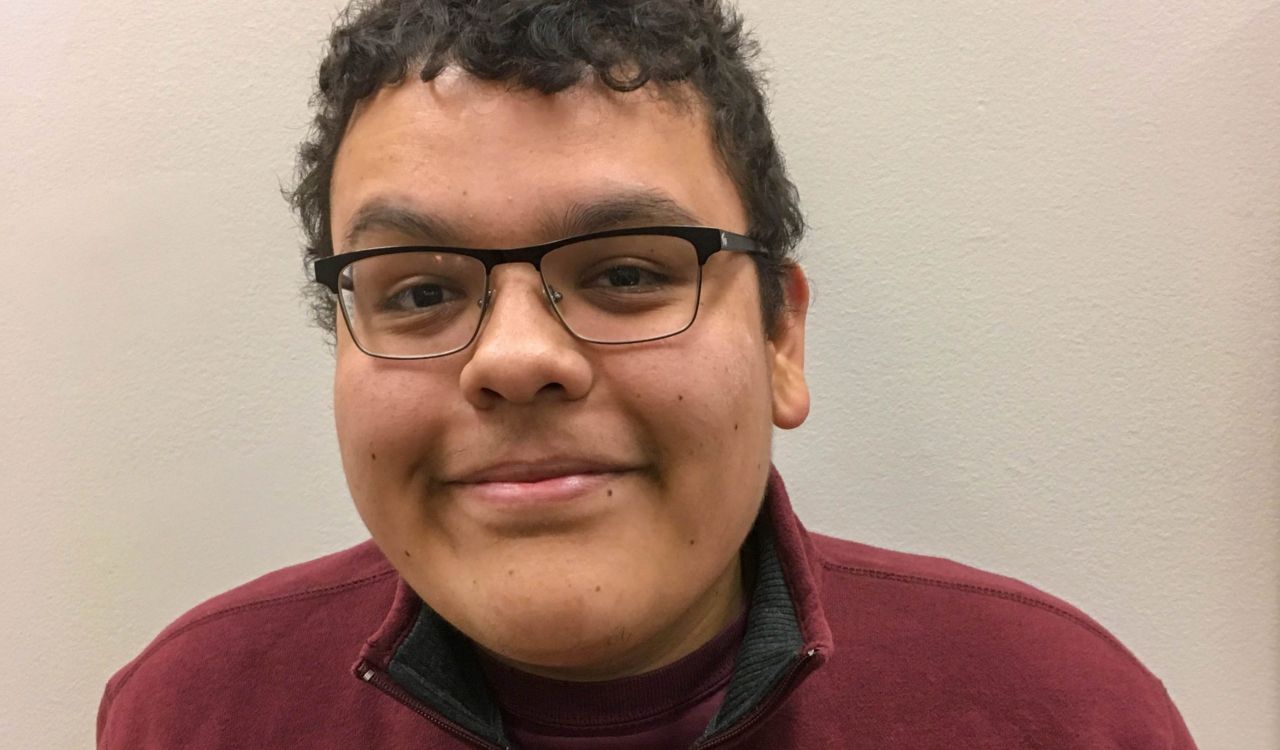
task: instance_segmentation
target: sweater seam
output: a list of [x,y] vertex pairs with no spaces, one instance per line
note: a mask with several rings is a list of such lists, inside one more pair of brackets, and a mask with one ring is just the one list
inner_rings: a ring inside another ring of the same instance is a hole
[[899,573],[873,568],[852,567],[825,560],[821,562],[824,568],[853,575],[912,584],[931,586],[1006,600],[1051,613],[1091,633],[1106,643],[1145,672],[1145,667],[1112,636],[1099,626],[1080,616],[1047,601],[1023,594],[998,588],[911,574]]
[[395,570],[387,570],[357,579],[314,589],[307,589],[248,602],[219,609],[201,616],[175,629],[148,646],[115,681],[114,686],[108,689],[105,696],[108,701],[113,701],[131,678],[144,663],[162,647],[195,628],[232,615],[282,604],[287,604],[308,599],[320,597],[371,584],[396,574]]

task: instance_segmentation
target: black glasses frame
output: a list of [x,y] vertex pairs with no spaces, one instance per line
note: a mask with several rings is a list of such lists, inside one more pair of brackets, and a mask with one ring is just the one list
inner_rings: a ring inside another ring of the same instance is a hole
[[[441,246],[389,246],[342,253],[314,260],[309,266],[311,279],[336,295],[346,324],[353,340],[363,353],[379,358],[405,360],[438,358],[464,350],[473,343],[487,315],[491,294],[490,279],[493,267],[509,263],[530,263],[541,274],[541,261],[549,253],[564,246],[590,240],[622,236],[655,235],[676,237],[688,241],[696,251],[699,267],[698,287],[693,316],[687,325],[676,331],[659,336],[622,342],[598,341],[578,335],[563,318],[556,304],[555,293],[542,277],[542,285],[561,324],[577,339],[599,344],[612,345],[640,343],[668,338],[688,330],[696,319],[701,294],[701,269],[713,254],[722,251],[740,252],[752,255],[767,256],[767,252],[758,242],[747,236],[711,227],[683,226],[653,226],[617,229],[569,237],[537,245],[507,249],[488,249]],[[339,291],[341,271],[348,266],[365,258],[411,252],[427,252],[455,254],[476,259],[484,265],[486,273],[484,295],[478,302],[483,309],[476,329],[469,340],[457,348],[436,354],[404,356],[375,353],[364,348],[353,329]]]

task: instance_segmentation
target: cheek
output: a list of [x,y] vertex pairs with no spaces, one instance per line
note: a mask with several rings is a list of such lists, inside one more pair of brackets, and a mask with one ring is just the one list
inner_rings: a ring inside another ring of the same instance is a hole
[[346,358],[340,356],[335,370],[334,389],[335,426],[348,487],[360,515],[375,537],[384,538],[393,530],[409,528],[411,517],[422,512],[422,505],[415,503],[391,502],[392,498],[402,497],[419,481],[421,468],[437,447],[431,436],[439,434],[440,417],[428,408],[435,400],[426,397],[412,398],[406,394],[429,392],[440,386],[431,375],[402,364],[389,364],[360,355]]
[[629,359],[619,358],[617,371],[605,364],[603,382],[611,382],[625,395],[631,423],[640,426],[639,435],[658,462],[660,491],[666,500],[651,507],[653,528],[666,528],[672,542],[681,544],[686,554],[705,552],[686,548],[707,542],[706,553],[717,556],[716,547],[736,544],[752,518],[768,472],[771,433],[771,404],[769,396],[769,373],[761,342],[735,326],[714,327],[708,317],[705,336],[692,336],[666,352],[629,352]]
[[699,444],[713,450],[735,452],[748,449],[760,434],[770,432],[770,393],[769,372],[763,346],[759,339],[733,320],[733,324],[711,326],[679,360],[667,390],[674,390],[676,403],[670,413],[672,417],[685,422]]

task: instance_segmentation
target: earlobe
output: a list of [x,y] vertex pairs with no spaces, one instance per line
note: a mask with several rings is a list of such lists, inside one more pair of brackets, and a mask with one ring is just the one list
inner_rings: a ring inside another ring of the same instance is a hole
[[771,341],[773,421],[778,428],[793,429],[803,423],[809,413],[810,397],[804,374],[804,337],[810,294],[807,278],[798,264],[787,269],[783,279],[784,305]]

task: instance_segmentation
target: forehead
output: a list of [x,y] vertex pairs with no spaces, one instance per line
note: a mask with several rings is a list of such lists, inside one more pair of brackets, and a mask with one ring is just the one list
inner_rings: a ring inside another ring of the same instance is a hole
[[746,229],[742,204],[713,144],[703,109],[695,96],[665,97],[647,88],[623,94],[588,82],[554,95],[509,89],[505,83],[485,82],[451,69],[429,83],[410,77],[406,82],[381,89],[357,108],[339,149],[331,189],[333,233],[340,245],[354,217],[369,204],[394,204],[461,228],[468,236],[455,239],[500,247],[554,239],[564,212],[624,194],[646,194],[671,201],[696,222],[741,231]]

